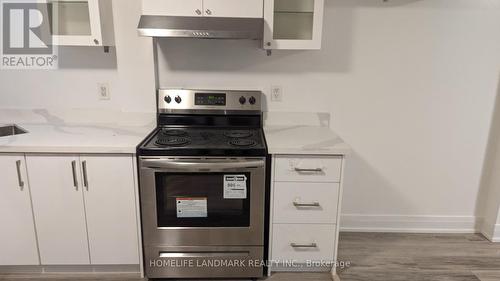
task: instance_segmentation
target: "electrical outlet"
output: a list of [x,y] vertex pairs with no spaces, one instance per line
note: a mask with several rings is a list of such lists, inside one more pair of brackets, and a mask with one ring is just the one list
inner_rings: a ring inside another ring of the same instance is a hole
[[102,100],[109,100],[110,98],[110,94],[109,85],[106,83],[99,83],[98,86],[98,91],[99,99]]
[[281,102],[283,98],[283,90],[281,86],[272,86],[271,89],[271,100],[277,102]]

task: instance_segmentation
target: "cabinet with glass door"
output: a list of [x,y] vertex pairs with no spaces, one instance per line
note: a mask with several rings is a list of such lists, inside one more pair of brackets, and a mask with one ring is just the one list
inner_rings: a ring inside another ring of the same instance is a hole
[[265,25],[263,45],[264,43],[264,49],[320,49],[321,45],[324,5],[324,0],[264,0],[264,13]]
[[114,46],[113,22],[112,5],[111,0],[45,0],[40,3],[46,7],[50,26],[50,33],[52,36],[52,41],[54,45],[65,46]]

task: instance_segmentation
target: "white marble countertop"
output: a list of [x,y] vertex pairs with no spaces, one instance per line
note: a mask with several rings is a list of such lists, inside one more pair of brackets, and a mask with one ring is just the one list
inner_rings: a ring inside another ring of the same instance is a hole
[[149,119],[155,117],[135,113],[111,112],[103,113],[98,111],[86,112],[76,110],[71,112],[56,112],[45,110],[6,110],[0,109],[0,124],[15,124],[28,131],[28,133],[11,136],[0,137],[0,153],[16,152],[21,153],[128,153],[134,154],[137,146],[155,126],[155,122]]
[[[103,110],[73,109],[67,110],[28,109],[0,109],[0,125],[15,124],[28,131],[28,133],[11,136],[0,137],[0,153],[123,153],[132,154],[136,152],[136,147],[156,125],[154,113],[132,113]],[[268,147],[269,153],[274,154],[308,154],[331,155],[344,155],[350,153],[350,147],[334,132],[328,128],[329,116],[320,113],[312,114],[291,113],[291,114],[275,113],[267,115],[264,129]],[[304,123],[289,121],[294,119],[301,120],[310,120]]]
[[302,125],[270,125],[264,127],[265,135],[268,147],[269,154],[299,154],[322,155],[345,155],[350,153],[351,149],[336,133],[327,127]]

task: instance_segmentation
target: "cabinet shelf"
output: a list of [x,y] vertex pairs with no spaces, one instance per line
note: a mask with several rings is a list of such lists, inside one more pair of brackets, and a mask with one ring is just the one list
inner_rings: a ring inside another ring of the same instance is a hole
[[321,49],[321,39],[322,27],[324,4],[324,0],[265,0],[264,4],[264,16],[266,27],[264,34],[264,49]]
[[315,12],[305,11],[274,11],[275,14],[309,14],[313,15],[314,13]]
[[54,45],[67,46],[113,46],[114,42],[112,4],[111,0],[48,0],[47,3],[43,4],[46,8],[50,24],[50,31]]

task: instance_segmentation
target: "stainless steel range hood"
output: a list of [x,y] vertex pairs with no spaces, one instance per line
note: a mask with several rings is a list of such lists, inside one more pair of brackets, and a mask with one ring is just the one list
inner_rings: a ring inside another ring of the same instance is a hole
[[138,31],[140,36],[156,37],[191,38],[218,39],[263,39],[263,18],[239,18],[205,17],[191,17],[169,16],[156,16],[142,15],[139,22]]

